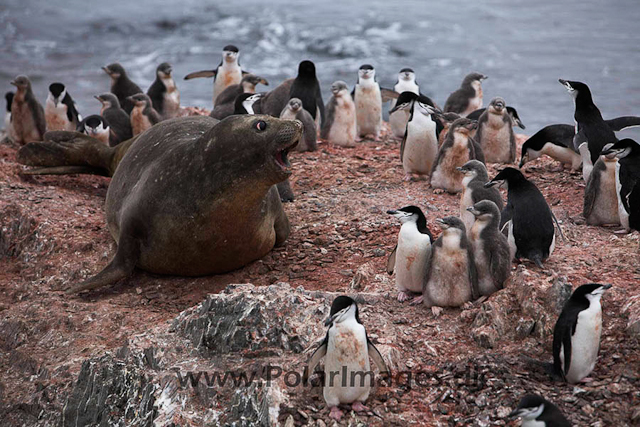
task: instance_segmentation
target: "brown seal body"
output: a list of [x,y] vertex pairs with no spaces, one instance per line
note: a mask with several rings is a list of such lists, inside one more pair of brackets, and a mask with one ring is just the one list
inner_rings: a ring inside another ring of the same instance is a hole
[[224,273],[241,267],[264,256],[276,245],[282,244],[289,235],[289,224],[275,186],[290,175],[286,154],[299,142],[302,132],[301,123],[260,115],[230,116],[216,125],[216,119],[205,117],[183,117],[162,122],[140,135],[131,146],[119,164],[108,189],[105,208],[108,227],[118,246],[115,257],[103,271],[70,290],[81,291],[106,285],[128,276],[136,266],[152,273],[191,276]]

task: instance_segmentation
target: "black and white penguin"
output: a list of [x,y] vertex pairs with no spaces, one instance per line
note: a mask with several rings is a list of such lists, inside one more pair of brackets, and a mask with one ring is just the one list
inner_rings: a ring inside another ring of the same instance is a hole
[[104,93],[94,97],[102,103],[101,116],[104,117],[109,125],[110,131],[109,146],[116,146],[121,142],[129,139],[133,136],[130,119],[129,115],[120,107],[120,103],[115,95],[111,93]]
[[380,133],[382,125],[382,97],[380,87],[375,78],[375,70],[373,66],[369,64],[364,64],[359,68],[358,75],[358,81],[352,94],[356,105],[357,140],[368,135],[372,135],[377,142],[380,138]]
[[542,268],[542,262],[552,254],[555,246],[555,234],[553,214],[544,197],[537,187],[532,182],[528,181],[520,171],[511,167],[507,167],[499,172],[493,179],[485,184],[486,188],[499,184],[507,187],[508,192],[506,205],[501,214],[501,220],[500,229],[506,232],[511,251],[511,258],[526,258],[534,262],[538,267]]
[[141,93],[128,97],[128,101],[134,105],[130,115],[130,119],[133,136],[135,136],[145,131],[161,121],[162,119],[161,115],[153,108],[151,99],[148,95]]
[[423,302],[426,308],[431,308],[435,315],[438,310],[433,307],[458,307],[479,297],[477,275],[472,246],[467,237],[466,230],[463,222],[458,217],[449,217],[436,220],[444,230],[432,246],[430,259],[426,269],[422,296],[414,299],[412,303]]
[[497,205],[489,200],[482,200],[467,209],[476,218],[469,233],[469,238],[472,246],[477,273],[478,287],[480,295],[488,296],[504,287],[505,281],[509,278],[511,269],[511,258],[509,244],[506,237],[500,232],[499,228],[501,215]]
[[[408,111],[403,109],[397,109],[393,108],[397,105],[397,100],[391,100],[389,115],[389,124],[393,135],[397,138],[403,138],[409,116]],[[392,90],[401,95],[404,92],[410,92],[419,95],[420,93],[418,84],[416,81],[415,72],[410,68],[403,68],[398,74],[398,79]]]
[[632,229],[640,230],[640,145],[631,139],[627,138],[617,142],[602,152],[604,156],[614,155],[618,160],[615,171],[616,190],[618,203],[618,211],[621,225],[626,233]]
[[244,93],[254,94],[257,85],[260,84],[268,85],[268,81],[262,77],[251,74],[245,74],[242,79],[240,84],[231,85],[218,95],[214,108],[210,114],[211,117],[216,118],[220,120],[234,113],[234,102],[238,96]]
[[444,107],[444,112],[454,112],[465,118],[470,113],[478,109],[482,108],[483,100],[482,81],[489,77],[479,73],[469,73],[463,80],[459,88],[450,95],[447,100]]
[[[607,154],[601,154],[598,160],[595,164],[585,188],[583,208],[583,214],[588,225],[609,225],[620,224],[617,193],[616,186],[616,172],[617,158],[614,151]],[[605,151],[614,144],[607,144],[603,151]]]
[[25,144],[29,142],[42,141],[46,128],[46,121],[43,107],[38,101],[33,93],[30,81],[27,76],[19,75],[10,83],[18,88],[12,100],[11,109],[11,123],[9,135],[16,142],[20,144]]
[[301,121],[303,125],[303,136],[300,142],[296,147],[295,150],[301,152],[317,150],[317,131],[315,123],[308,111],[303,108],[302,101],[297,98],[291,98],[288,103],[281,113],[280,118],[284,119]]
[[[605,123],[599,110],[593,101],[589,87],[585,84],[581,82],[559,79],[560,83],[565,86],[574,99],[575,103],[575,108],[574,117],[576,124],[575,132],[576,134],[573,141],[574,149],[579,150],[582,156],[583,168],[583,177],[586,183],[590,173],[604,146],[609,143],[614,143],[618,140],[612,129]],[[586,146],[580,147],[586,143]]]
[[573,139],[575,135],[574,127],[570,125],[560,124],[555,124],[544,127],[524,142],[519,167],[521,168],[528,162],[536,159],[544,154],[560,162],[564,165],[569,165],[572,171],[578,170],[583,162],[579,152],[573,146]]
[[435,189],[443,189],[450,193],[455,193],[459,192],[463,189],[462,184],[463,174],[456,168],[462,166],[470,160],[478,160],[484,163],[484,157],[481,147],[472,139],[471,134],[477,127],[477,122],[464,118],[460,118],[451,124],[446,137],[438,152],[431,176],[431,186]]
[[[526,127],[521,120],[515,108],[510,106],[506,106],[506,110],[512,121],[513,126],[517,126],[522,129],[526,129]],[[486,111],[486,108],[482,108],[474,111],[467,115],[466,117],[472,120],[478,120],[482,114]]]
[[307,110],[315,121],[317,129],[321,128],[325,115],[324,104],[321,92],[320,85],[316,76],[316,71],[315,64],[311,61],[305,60],[299,63],[297,76],[292,83],[289,95],[289,99],[293,98],[297,98],[301,100],[305,110]]
[[140,87],[132,81],[131,81],[122,65],[118,63],[113,63],[101,68],[107,73],[111,79],[111,85],[110,92],[116,96],[121,107],[128,115],[133,107],[133,105],[126,99],[130,96],[139,93],[143,93]]
[[388,258],[387,269],[388,274],[396,273],[396,284],[398,291],[398,301],[402,302],[422,293],[426,268],[431,256],[431,245],[433,237],[427,225],[426,218],[421,209],[416,206],[406,206],[400,209],[387,211],[387,213],[399,219],[401,226],[396,247]]
[[234,103],[234,110],[233,114],[258,114],[260,113],[253,107],[259,104],[263,96],[262,93],[255,94],[249,93],[243,93],[237,97]]
[[55,131],[60,130],[71,131],[75,130],[82,119],[77,110],[73,100],[67,91],[65,85],[61,83],[52,83],[49,87],[49,93],[45,105],[45,118],[48,131]]
[[351,408],[356,412],[368,410],[363,404],[369,396],[373,381],[371,375],[362,375],[371,371],[369,359],[370,357],[382,373],[390,373],[381,354],[368,337],[359,315],[357,304],[353,299],[347,296],[338,296],[332,303],[329,317],[325,323],[328,328],[325,338],[312,355],[308,364],[308,372],[312,373],[320,361],[324,356],[324,375],[323,396],[330,410],[330,417],[339,421],[343,414],[337,405],[346,404],[351,404]]
[[579,287],[575,290],[565,305],[556,323],[554,330],[553,348],[554,366],[555,372],[568,382],[572,384],[578,383],[587,377],[594,369],[598,354],[602,329],[602,311],[600,299],[605,291],[612,286],[608,284],[587,284]]
[[481,145],[486,161],[494,163],[513,163],[516,158],[516,146],[515,135],[513,129],[513,122],[506,109],[506,102],[502,97],[497,97],[492,99],[485,111],[478,120],[478,127],[475,139]]
[[180,95],[172,75],[172,68],[171,64],[164,62],[159,65],[156,70],[156,78],[146,93],[152,101],[153,108],[165,119],[173,118],[178,116],[180,109]]
[[522,417],[522,422],[521,427],[571,427],[571,424],[554,404],[539,396],[535,395],[526,395],[521,399],[517,408],[509,414],[510,418]]
[[483,200],[490,200],[498,206],[500,212],[503,208],[503,202],[502,197],[498,189],[494,187],[486,188],[484,185],[489,179],[487,170],[484,164],[477,160],[471,160],[456,169],[464,175],[462,182],[463,188],[460,201],[460,217],[468,231],[470,231],[475,221],[475,217],[468,209]]
[[418,95],[412,92],[402,92],[395,108],[398,110],[409,110],[409,116],[400,149],[400,157],[405,173],[405,180],[409,181],[414,174],[427,179],[433,169],[433,166],[438,153],[438,142],[436,132],[436,120],[434,114],[435,110],[430,106],[421,102]]
[[325,107],[326,116],[321,131],[321,138],[326,140],[333,144],[346,147],[351,147],[355,146],[356,134],[356,111],[354,102],[347,85],[344,81],[336,81],[331,86],[331,91],[332,95]]
[[99,140],[105,144],[105,145],[109,145],[110,133],[110,129],[108,124],[106,120],[102,117],[98,115],[90,115],[82,120],[79,124],[76,130],[87,135],[95,138]]
[[195,78],[206,77],[214,77],[213,90],[213,105],[215,105],[217,97],[229,86],[240,83],[243,75],[247,73],[241,69],[239,62],[239,49],[233,45],[226,45],[223,49],[221,62],[215,70],[204,70],[191,73],[184,77],[185,81]]
[[11,105],[13,100],[14,94],[15,93],[10,91],[5,93],[6,108],[4,120],[4,129],[8,132],[10,127],[11,121]]

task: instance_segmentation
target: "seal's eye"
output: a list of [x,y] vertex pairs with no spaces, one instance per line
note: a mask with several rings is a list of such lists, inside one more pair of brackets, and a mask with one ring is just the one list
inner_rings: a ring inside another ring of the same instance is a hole
[[263,121],[259,121],[256,123],[256,127],[259,131],[263,131],[266,130],[267,126],[267,123]]

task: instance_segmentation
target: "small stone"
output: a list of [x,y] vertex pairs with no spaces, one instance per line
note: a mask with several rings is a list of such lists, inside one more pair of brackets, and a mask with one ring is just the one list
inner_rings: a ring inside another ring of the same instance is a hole
[[294,427],[294,419],[292,415],[289,415],[285,422],[284,427]]
[[385,252],[386,253],[384,249],[377,248],[373,250],[373,255],[376,257],[381,257],[385,256]]

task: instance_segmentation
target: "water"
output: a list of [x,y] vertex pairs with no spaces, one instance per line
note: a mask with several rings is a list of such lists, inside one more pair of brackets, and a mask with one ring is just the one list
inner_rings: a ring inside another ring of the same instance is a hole
[[[240,0],[226,3],[189,0],[113,0],[107,1],[63,0],[2,0],[0,7],[0,91],[13,90],[8,81],[21,72],[31,77],[36,95],[44,104],[50,82],[65,82],[83,115],[98,113],[100,104],[92,96],[109,89],[109,79],[100,67],[117,60],[124,65],[133,80],[145,90],[152,83],[157,63],[171,61],[183,104],[210,108],[212,86],[211,79],[181,80],[188,72],[215,67],[220,60],[222,46],[232,43],[240,47],[241,66],[268,79],[272,88],[286,78],[295,75],[300,60],[310,59],[315,62],[326,102],[331,82],[340,78],[353,86],[359,65],[369,62],[375,66],[380,84],[391,88],[401,67],[413,67],[422,90],[442,106],[450,92],[456,89],[464,75],[475,70],[490,76],[484,83],[485,105],[493,96],[501,96],[518,109],[529,134],[550,123],[573,123],[573,106],[571,98],[557,80],[561,78],[587,82],[605,119],[625,115],[640,115],[640,39],[638,35],[640,4],[637,0],[572,0],[560,2],[553,0],[509,0],[428,2],[407,0],[401,2],[342,0],[338,2]],[[619,134],[640,139],[640,130],[636,129]]]

